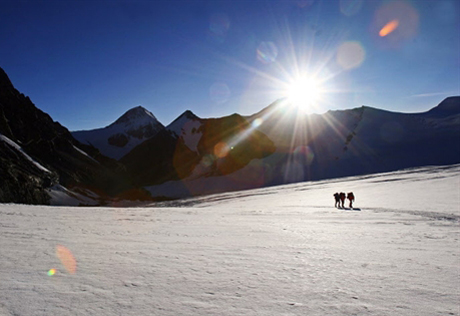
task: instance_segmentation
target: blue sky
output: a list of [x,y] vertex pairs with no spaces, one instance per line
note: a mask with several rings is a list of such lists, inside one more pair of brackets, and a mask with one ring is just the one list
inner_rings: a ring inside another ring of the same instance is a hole
[[[42,110],[71,130],[91,129],[106,126],[132,107],[142,105],[153,113],[166,126],[188,108],[201,117],[218,117],[234,113],[253,114],[286,95],[286,88],[299,76],[308,76],[319,84],[322,92],[313,111],[321,113],[331,109],[345,109],[366,105],[399,112],[415,112],[428,110],[446,97],[460,94],[460,3],[454,0],[422,1],[299,0],[295,1],[0,1],[0,65],[7,73],[17,89],[28,96]],[[382,28],[391,21],[398,26],[388,34],[381,37]]]

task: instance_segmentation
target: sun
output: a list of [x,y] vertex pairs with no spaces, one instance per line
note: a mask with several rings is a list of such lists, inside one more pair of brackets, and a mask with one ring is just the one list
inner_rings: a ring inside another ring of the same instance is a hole
[[286,90],[286,96],[289,103],[293,106],[307,113],[313,112],[318,102],[321,98],[322,92],[321,84],[317,81],[312,78],[305,77],[301,77],[294,80],[289,84]]

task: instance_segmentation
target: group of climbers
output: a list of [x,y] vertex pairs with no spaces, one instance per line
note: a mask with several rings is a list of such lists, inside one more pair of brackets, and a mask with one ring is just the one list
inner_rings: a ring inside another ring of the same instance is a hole
[[335,199],[335,207],[341,208],[345,208],[344,204],[346,197],[349,201],[349,207],[352,208],[353,208],[352,204],[355,199],[353,192],[349,192],[347,195],[343,192],[339,192],[341,193],[336,193],[333,195]]

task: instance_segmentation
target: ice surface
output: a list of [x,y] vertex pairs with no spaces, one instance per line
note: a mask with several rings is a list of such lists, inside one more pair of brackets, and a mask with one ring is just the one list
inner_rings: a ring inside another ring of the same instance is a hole
[[[460,165],[409,170],[379,175],[294,184],[283,186],[221,194],[135,208],[97,208],[53,207],[0,204],[0,315],[286,315],[459,315],[460,253],[459,241]],[[355,210],[335,209],[332,194],[337,191],[355,192]],[[66,247],[77,261],[76,274],[69,274],[56,254],[57,245]],[[49,277],[47,272],[54,267],[57,273]]]

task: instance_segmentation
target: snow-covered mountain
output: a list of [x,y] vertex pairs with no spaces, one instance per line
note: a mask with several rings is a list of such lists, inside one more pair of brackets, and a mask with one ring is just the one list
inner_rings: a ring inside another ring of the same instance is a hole
[[293,109],[287,108],[285,103],[274,104],[268,109],[249,118],[258,128],[274,141],[277,148],[276,156],[283,161],[286,166],[284,174],[285,182],[343,176],[396,170],[408,167],[448,164],[460,162],[460,149],[458,145],[460,132],[460,97],[452,97],[445,100],[428,112],[422,113],[400,113],[381,110],[365,106],[349,110],[330,111],[322,115],[302,115]]
[[169,181],[159,185],[149,186],[148,190],[155,196],[184,197],[276,185],[285,183],[332,178],[389,171],[418,166],[454,164],[460,162],[460,97],[450,97],[428,112],[407,114],[385,111],[365,106],[351,110],[331,111],[322,115],[304,115],[282,101],[276,102],[260,112],[246,118],[252,128],[234,134],[232,145],[244,140],[248,130],[259,131],[273,143],[276,150],[270,154],[262,157],[253,157],[242,166],[224,174],[208,174],[201,172],[206,166],[202,159],[188,177],[179,181]]
[[127,168],[130,173],[137,184],[142,186],[162,183],[166,181],[179,179],[187,177],[191,173],[199,158],[198,147],[198,143],[203,133],[199,129],[203,121],[190,111],[186,111],[164,129],[159,131],[157,134],[140,144],[124,156],[120,160]]
[[195,178],[220,176],[230,174],[246,166],[251,160],[265,157],[274,152],[273,142],[265,136],[262,132],[252,129],[249,123],[242,116],[235,114],[226,117],[211,119],[200,119],[188,110],[167,127],[168,134],[156,136],[142,143],[120,160],[137,181],[138,184],[143,186],[165,182],[169,180],[180,180],[189,177]]
[[202,136],[200,129],[204,121],[189,110],[187,110],[166,127],[167,130],[171,132],[174,137],[183,139],[186,146],[191,150],[198,153],[198,144]]
[[75,131],[71,134],[81,142],[95,147],[104,155],[118,160],[128,153],[135,147],[144,141],[156,135],[159,131],[164,129],[164,126],[157,120],[153,114],[141,106],[138,106],[129,110],[125,113],[113,123],[106,127],[97,129],[82,131]]
[[[110,156],[119,158],[138,185],[149,187],[149,191],[155,196],[180,197],[274,185],[286,183],[388,171],[417,166],[450,164],[460,162],[460,149],[457,145],[460,128],[460,97],[450,97],[426,113],[399,113],[381,110],[366,106],[349,110],[331,111],[321,115],[315,114],[307,115],[280,99],[256,114],[245,117],[236,114],[225,117],[212,119],[201,118],[187,110],[165,128],[159,127],[156,134],[148,138],[139,133],[143,137],[134,139],[132,133],[119,131],[132,122],[149,122],[154,116],[142,108],[135,108],[139,114],[124,116],[105,129],[96,130],[103,136],[88,142]],[[120,139],[122,147],[108,145],[110,139],[114,141]],[[114,156],[113,149],[118,150],[118,155]],[[82,141],[81,135],[74,133]]]

